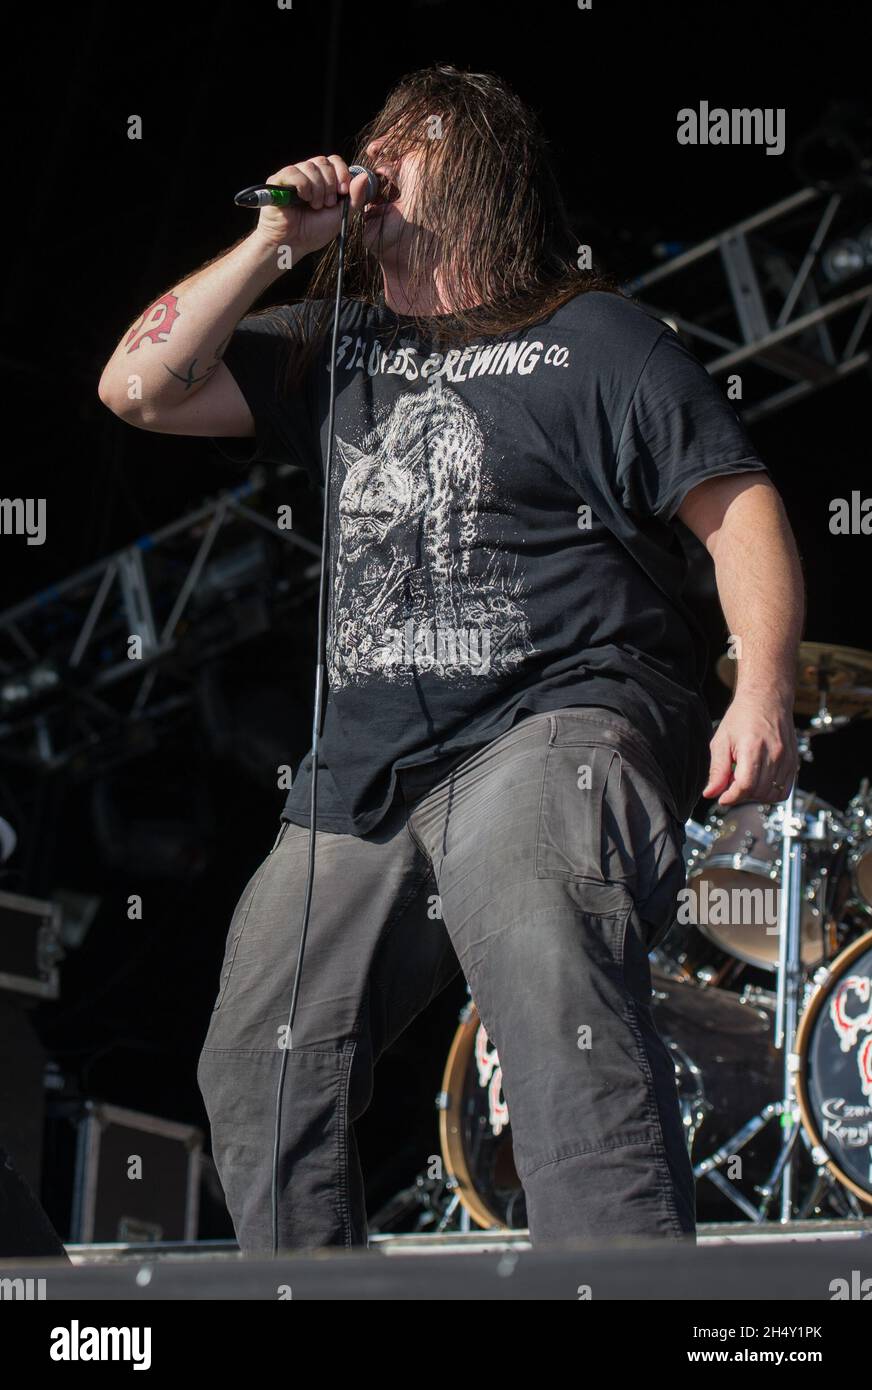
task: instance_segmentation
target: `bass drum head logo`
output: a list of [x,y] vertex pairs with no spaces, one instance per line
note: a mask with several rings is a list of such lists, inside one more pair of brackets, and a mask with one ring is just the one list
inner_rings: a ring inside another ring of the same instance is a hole
[[824,985],[825,995],[811,1029],[806,1060],[808,1100],[821,1141],[838,1168],[872,1200],[872,943],[840,972],[837,962],[831,979]]

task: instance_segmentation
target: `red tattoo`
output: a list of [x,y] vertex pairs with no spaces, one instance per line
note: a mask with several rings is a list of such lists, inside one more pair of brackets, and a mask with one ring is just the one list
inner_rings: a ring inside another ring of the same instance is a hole
[[[126,342],[128,353],[136,350],[144,338],[150,338],[153,343],[159,343],[166,340],[179,313],[177,308],[178,300],[174,294],[167,293],[146,309],[140,319],[131,330]],[[149,327],[144,326],[148,323]]]

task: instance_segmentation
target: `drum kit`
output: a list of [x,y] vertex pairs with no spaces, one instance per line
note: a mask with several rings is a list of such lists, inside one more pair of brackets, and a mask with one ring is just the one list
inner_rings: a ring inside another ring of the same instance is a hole
[[[700,1221],[790,1222],[801,1218],[872,1218],[872,793],[866,778],[844,812],[795,786],[784,803],[714,808],[704,822],[687,822],[685,853],[687,880],[676,923],[651,957],[653,1016],[673,1057],[680,1105],[697,1186]],[[526,1224],[523,1190],[512,1159],[510,1116],[502,1090],[499,1060],[471,1000],[463,1010],[447,1061],[438,1102],[444,1181],[428,1219],[439,1229],[481,1227],[513,1230]],[[872,652],[805,642],[799,652],[796,714],[810,716],[808,727],[797,732],[801,761],[812,761],[812,740],[872,714]],[[722,657],[717,673],[730,686],[736,662]]]

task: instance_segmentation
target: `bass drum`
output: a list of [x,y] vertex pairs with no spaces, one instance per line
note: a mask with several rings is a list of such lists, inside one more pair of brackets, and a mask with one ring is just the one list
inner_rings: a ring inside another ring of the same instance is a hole
[[[672,1054],[689,1151],[695,1164],[708,1157],[779,1094],[780,1059],[771,1044],[772,1015],[762,991],[757,991],[758,1002],[749,1002],[733,993],[680,980],[658,967],[652,968],[652,1008],[658,1031]],[[514,1165],[508,1109],[502,1090],[502,1074],[496,1049],[491,1045],[474,1004],[465,1007],[448,1056],[440,1099],[440,1137],[444,1168],[464,1207],[479,1227],[517,1229],[527,1225],[523,1188]],[[767,1126],[742,1148],[742,1181],[735,1184],[747,1202],[754,1199],[753,1184],[766,1177],[777,1153],[778,1127]],[[697,1186],[697,1213],[702,1221],[738,1219],[740,1210],[721,1190],[702,1179]]]
[[799,1065],[795,1084],[803,1123],[813,1145],[813,1159],[824,1166],[861,1201],[872,1206],[872,931],[856,940],[816,977],[817,986],[802,1016],[795,1041]]

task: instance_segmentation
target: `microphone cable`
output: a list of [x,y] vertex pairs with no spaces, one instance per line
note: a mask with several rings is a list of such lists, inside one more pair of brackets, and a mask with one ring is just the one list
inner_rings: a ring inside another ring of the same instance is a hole
[[[326,643],[330,497],[334,432],[336,359],[350,198],[346,197],[343,202],[339,236],[337,277],[331,340],[327,446],[324,476],[324,496],[317,624],[317,659],[313,714],[309,844],[305,896],[298,954],[284,1039],[280,1040],[282,1055],[276,1097],[271,1189],[272,1241],[272,1256],[278,1255],[278,1177],[282,1106],[288,1053],[292,1044],[292,1032],[298,1003],[302,965],[308,930],[313,887],[315,857],[318,760],[324,713],[324,696],[326,685]],[[370,201],[375,196],[370,184]]]

